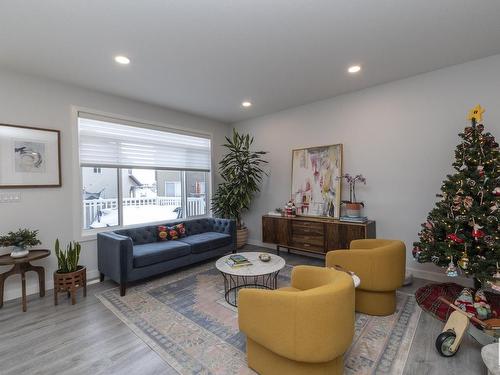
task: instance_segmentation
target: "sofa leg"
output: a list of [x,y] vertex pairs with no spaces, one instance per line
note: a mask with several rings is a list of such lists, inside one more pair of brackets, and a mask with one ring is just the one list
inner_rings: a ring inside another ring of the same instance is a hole
[[121,283],[120,286],[120,296],[123,296],[121,297],[125,296],[126,292],[126,283]]
[[100,282],[103,282],[105,278],[105,275],[102,273],[100,273]]

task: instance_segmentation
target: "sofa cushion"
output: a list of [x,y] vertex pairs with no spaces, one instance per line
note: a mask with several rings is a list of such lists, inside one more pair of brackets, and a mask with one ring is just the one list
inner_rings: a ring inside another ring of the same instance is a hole
[[167,226],[167,232],[169,241],[170,240],[176,240],[180,238],[182,238],[186,236],[186,230],[184,224],[185,223],[181,223],[171,226]]
[[207,232],[212,232],[213,230],[213,226],[212,219],[208,218],[203,218],[201,219],[196,219],[190,220],[185,222],[186,232],[188,236],[194,235]]
[[158,230],[156,226],[147,226],[143,227],[126,229],[115,231],[117,234],[129,237],[132,239],[134,245],[138,245],[156,242],[158,235]]
[[188,236],[175,242],[185,242],[191,246],[191,252],[195,254],[200,253],[225,246],[231,244],[232,240],[230,235],[214,232],[205,232],[207,233],[202,233]]
[[178,241],[164,241],[160,242],[157,242],[139,245],[135,245],[133,248],[133,263],[134,267],[142,267],[166,261],[188,255],[191,253],[191,249],[188,244]]

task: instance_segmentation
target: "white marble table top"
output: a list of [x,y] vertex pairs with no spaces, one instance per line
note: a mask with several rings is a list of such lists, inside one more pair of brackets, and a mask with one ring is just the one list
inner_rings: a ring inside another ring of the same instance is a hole
[[267,262],[263,262],[257,257],[264,252],[241,252],[236,254],[246,257],[253,265],[234,268],[228,265],[226,261],[233,254],[227,255],[217,260],[215,265],[218,270],[224,273],[237,276],[257,276],[264,275],[276,272],[285,267],[285,260],[280,256],[273,254],[268,254],[271,256],[271,260]]
[[494,343],[485,346],[482,348],[481,353],[482,359],[488,370],[488,374],[495,375],[500,375],[499,349],[499,343]]

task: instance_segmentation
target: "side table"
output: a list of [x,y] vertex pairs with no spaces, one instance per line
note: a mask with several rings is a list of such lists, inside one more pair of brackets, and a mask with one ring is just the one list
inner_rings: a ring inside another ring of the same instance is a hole
[[27,312],[26,289],[26,280],[25,273],[29,271],[33,271],[37,273],[39,278],[39,291],[40,297],[45,297],[45,271],[43,267],[31,265],[29,262],[48,257],[51,253],[50,250],[45,250],[42,249],[38,250],[30,250],[28,255],[22,258],[12,258],[9,254],[0,256],[0,266],[14,265],[8,272],[0,274],[0,308],[3,307],[4,283],[7,278],[12,275],[19,274],[21,275],[22,287],[22,308],[23,312]]

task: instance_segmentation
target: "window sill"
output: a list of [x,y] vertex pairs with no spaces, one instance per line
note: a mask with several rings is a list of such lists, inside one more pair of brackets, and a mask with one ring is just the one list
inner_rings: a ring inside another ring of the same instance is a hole
[[109,232],[127,229],[138,228],[146,226],[150,226],[168,224],[185,220],[189,220],[206,218],[210,218],[212,215],[204,215],[194,216],[187,218],[182,218],[173,220],[153,222],[144,223],[125,226],[117,226],[95,229],[82,230],[78,242],[84,243],[86,242],[97,241],[97,233]]

